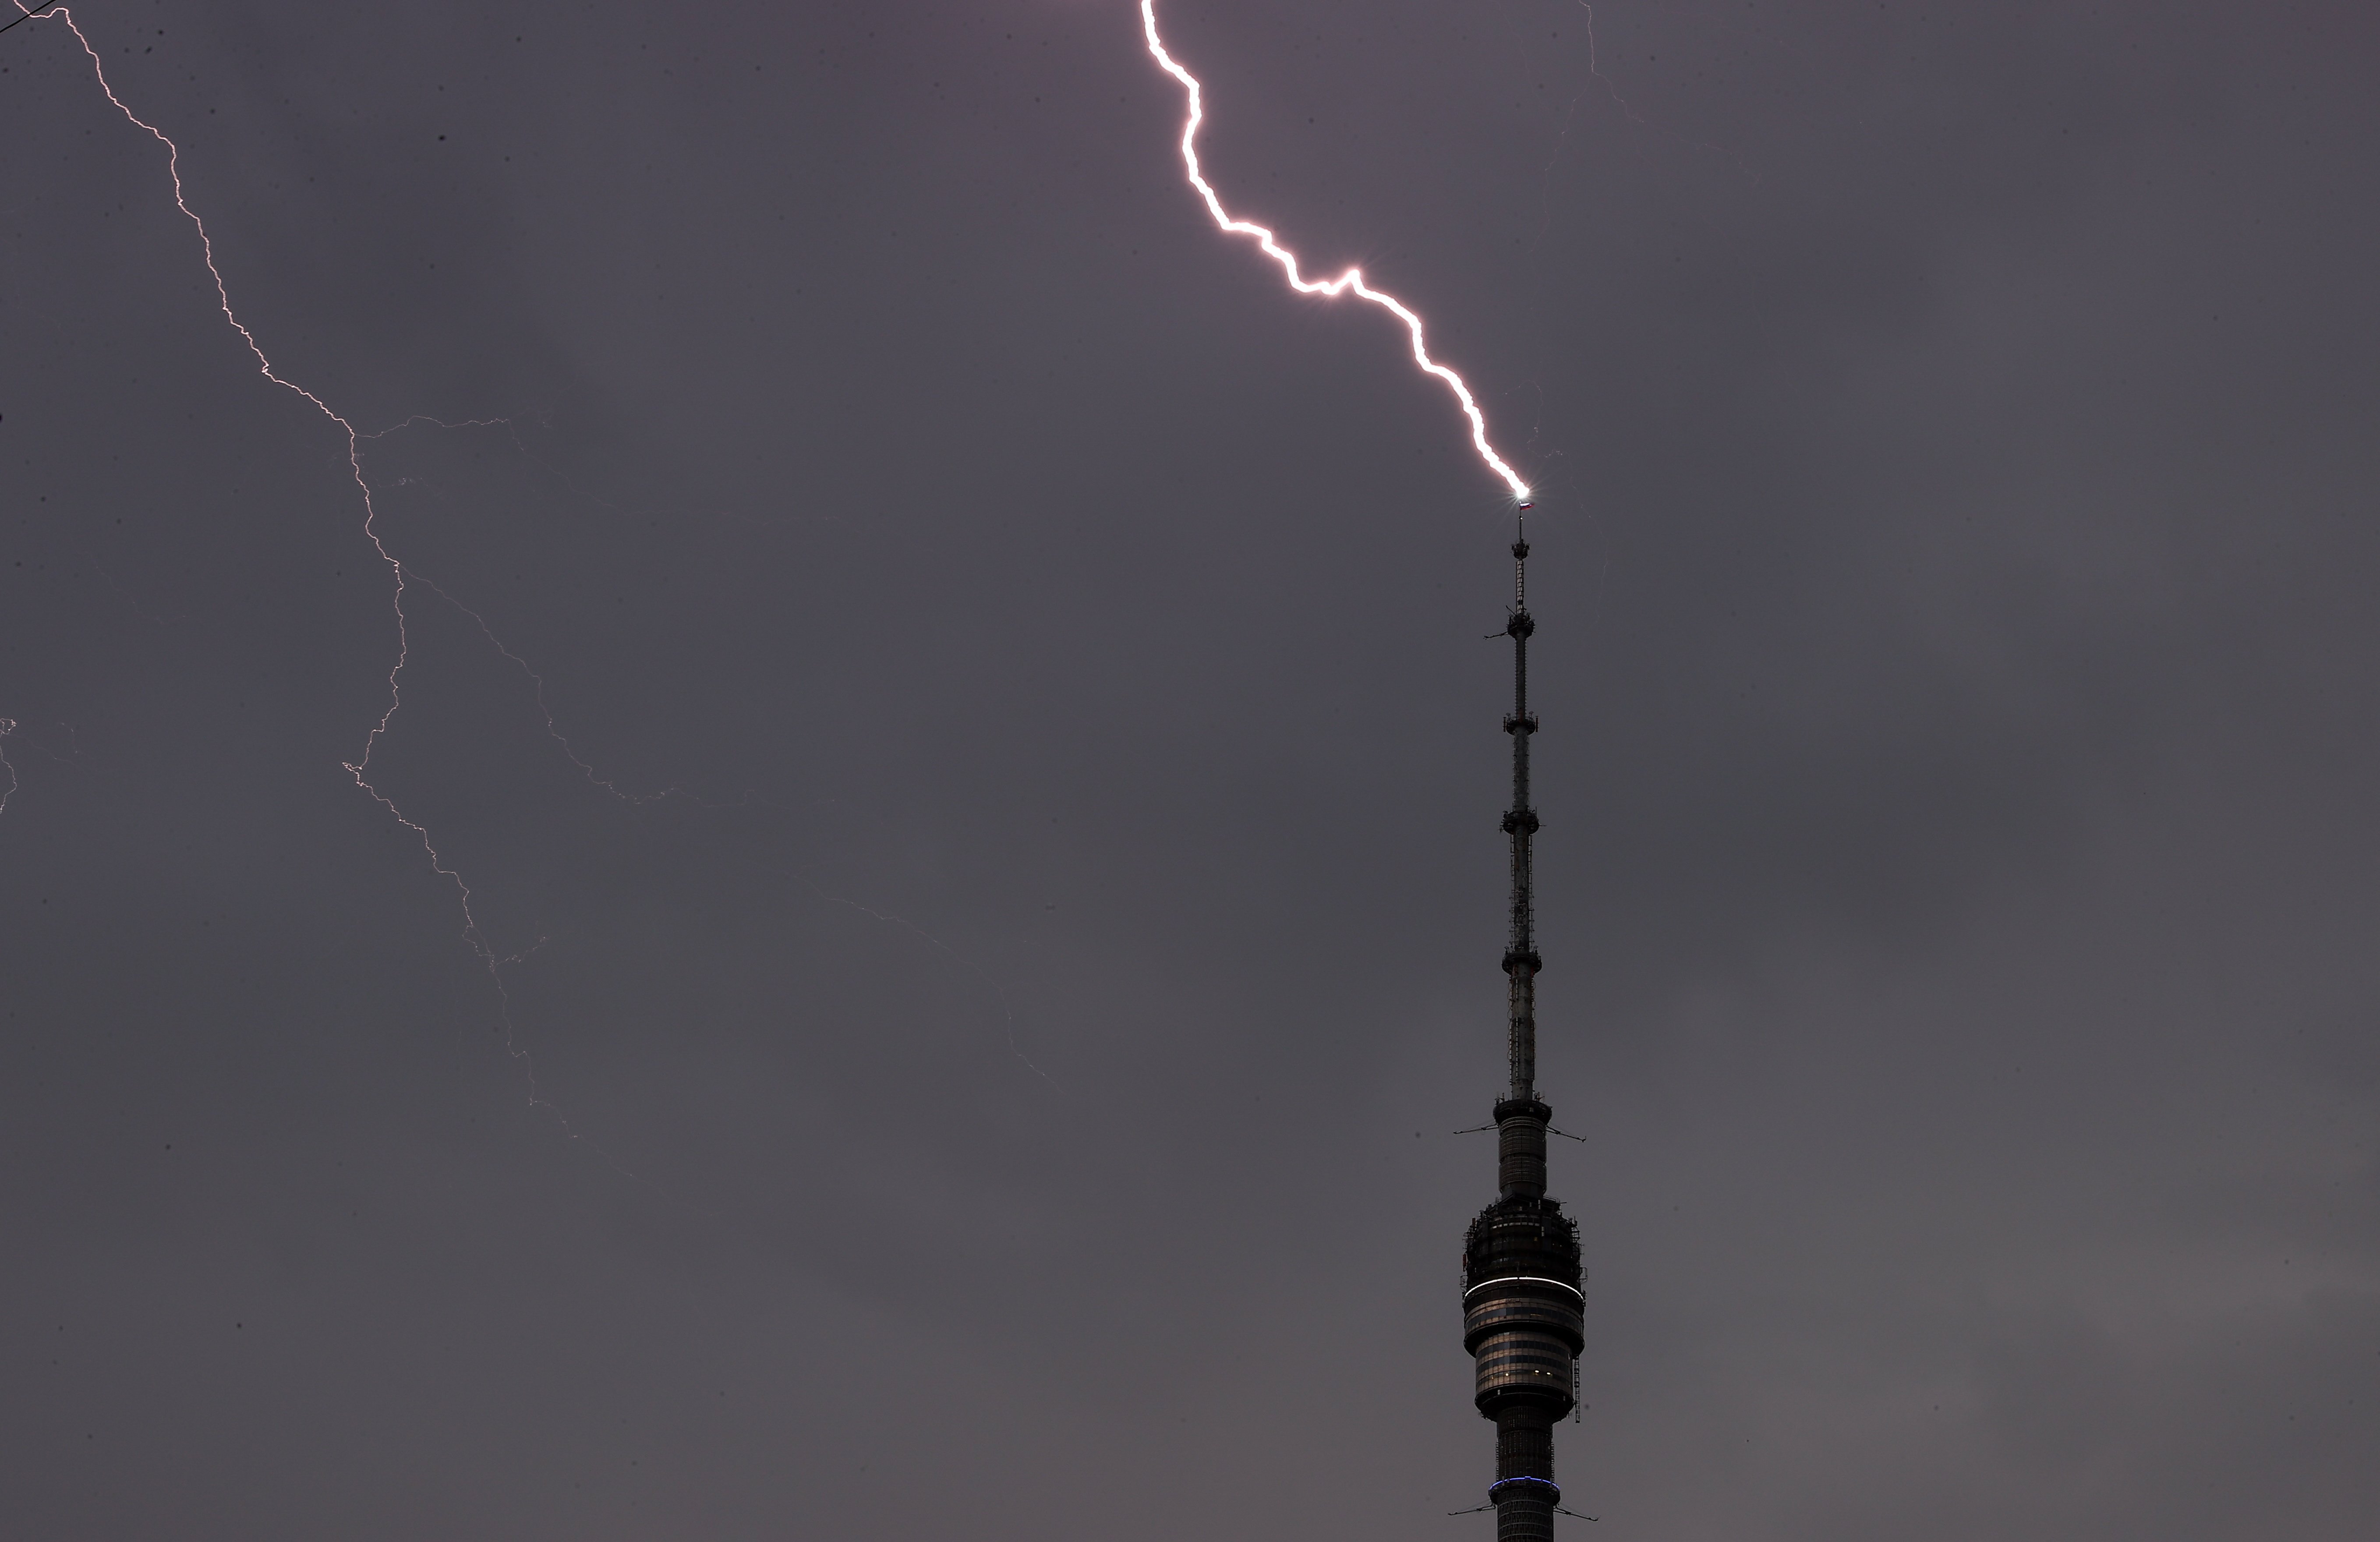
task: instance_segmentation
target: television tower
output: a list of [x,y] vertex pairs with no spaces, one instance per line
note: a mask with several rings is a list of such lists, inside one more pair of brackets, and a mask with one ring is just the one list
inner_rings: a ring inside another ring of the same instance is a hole
[[1550,1542],[1560,1490],[1553,1480],[1551,1427],[1576,1406],[1575,1362],[1584,1343],[1583,1268],[1576,1226],[1547,1193],[1547,1134],[1552,1110],[1536,1095],[1535,978],[1541,965],[1534,936],[1532,838],[1539,824],[1529,795],[1529,745],[1538,721],[1528,711],[1526,650],[1535,627],[1525,600],[1525,514],[1512,549],[1515,564],[1515,601],[1505,630],[1514,643],[1514,707],[1503,724],[1512,742],[1512,801],[1501,822],[1511,845],[1510,930],[1501,965],[1508,977],[1508,1089],[1492,1111],[1499,1140],[1499,1197],[1470,1223],[1463,1257],[1463,1345],[1475,1361],[1475,1404],[1496,1427],[1496,1477],[1488,1493],[1496,1514],[1498,1542]]

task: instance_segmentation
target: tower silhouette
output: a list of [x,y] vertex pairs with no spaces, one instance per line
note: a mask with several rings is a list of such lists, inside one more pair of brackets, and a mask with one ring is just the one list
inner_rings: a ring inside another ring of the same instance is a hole
[[1463,1257],[1463,1344],[1475,1359],[1475,1404],[1496,1427],[1496,1477],[1488,1493],[1497,1517],[1497,1542],[1550,1542],[1560,1491],[1553,1479],[1552,1428],[1575,1404],[1575,1361],[1584,1345],[1583,1268],[1576,1226],[1547,1193],[1547,1135],[1552,1110],[1536,1095],[1535,980],[1541,965],[1534,936],[1532,841],[1540,822],[1529,801],[1530,742],[1538,723],[1527,705],[1527,646],[1536,625],[1526,606],[1525,563],[1529,551],[1524,522],[1513,544],[1515,599],[1506,629],[1514,646],[1514,706],[1503,725],[1512,743],[1512,801],[1501,822],[1511,845],[1510,929],[1502,966],[1508,977],[1508,1088],[1492,1111],[1499,1140],[1499,1196],[1469,1225]]

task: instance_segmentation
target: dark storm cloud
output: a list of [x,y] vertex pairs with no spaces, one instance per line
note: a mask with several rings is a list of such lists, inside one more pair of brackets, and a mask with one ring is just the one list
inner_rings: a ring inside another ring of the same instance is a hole
[[[0,817],[7,1227],[6,1491],[27,1536],[1474,1536],[1489,1453],[1455,1333],[1453,1245],[1490,1182],[1475,1125],[1496,1084],[1500,982],[1503,504],[1392,325],[1310,301],[1216,232],[1177,176],[1177,94],[1145,57],[1130,4],[379,11],[129,3],[78,11],[127,103],[172,135],[240,314],[281,369],[367,431],[440,418],[363,443],[382,538],[415,575],[404,698],[372,771],[472,889],[473,940],[453,883],[344,771],[385,706],[395,625],[335,425],[256,373],[171,202],[162,148],[111,109],[57,20],[3,38],[0,709],[19,787]],[[1562,1477],[1602,1536],[2349,1538],[2369,1525],[2380,1382],[2374,975],[2373,29],[2347,8],[1467,5],[1181,4],[1160,15],[1208,94],[1208,167],[1234,208],[1413,300],[1536,480],[1547,1085],[1592,1270],[1585,1420],[1560,1435]]]

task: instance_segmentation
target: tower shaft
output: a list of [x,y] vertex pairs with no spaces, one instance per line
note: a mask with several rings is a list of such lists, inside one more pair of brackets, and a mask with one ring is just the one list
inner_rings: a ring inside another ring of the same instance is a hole
[[1503,724],[1512,742],[1512,799],[1501,823],[1510,844],[1511,888],[1508,939],[1502,965],[1508,978],[1508,1087],[1493,1111],[1499,1139],[1499,1198],[1472,1221],[1463,1250],[1464,1346],[1475,1357],[1475,1405],[1497,1426],[1497,1476],[1488,1492],[1497,1515],[1498,1542],[1550,1542],[1560,1490],[1553,1480],[1551,1427],[1574,1406],[1574,1361],[1583,1347],[1584,1274],[1575,1226],[1547,1193],[1547,1134],[1551,1111],[1536,1090],[1536,977],[1540,969],[1534,926],[1533,838],[1540,824],[1530,801],[1530,743],[1538,724],[1527,704],[1527,646],[1536,625],[1526,607],[1525,562],[1529,550],[1524,535],[1514,542],[1515,601],[1506,629],[1514,645],[1514,703]]

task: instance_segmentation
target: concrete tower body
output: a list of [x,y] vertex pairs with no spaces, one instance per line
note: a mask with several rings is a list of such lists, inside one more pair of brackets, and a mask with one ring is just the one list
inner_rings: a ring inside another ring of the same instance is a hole
[[1584,1274],[1576,1227],[1547,1193],[1547,1135],[1551,1111],[1536,1092],[1535,977],[1541,967],[1534,939],[1532,840],[1539,823],[1529,799],[1529,745],[1537,722],[1527,708],[1526,649],[1535,625],[1525,603],[1525,561],[1529,549],[1524,537],[1514,542],[1515,603],[1506,629],[1514,645],[1515,707],[1503,724],[1513,744],[1512,803],[1501,824],[1510,841],[1512,882],[1510,929],[1502,966],[1508,977],[1508,1089],[1492,1111],[1499,1138],[1499,1197],[1471,1222],[1463,1253],[1463,1342],[1475,1363],[1475,1405],[1496,1425],[1496,1476],[1488,1496],[1496,1512],[1498,1542],[1550,1542],[1560,1491],[1554,1481],[1551,1430],[1575,1403],[1575,1361],[1584,1344]]

